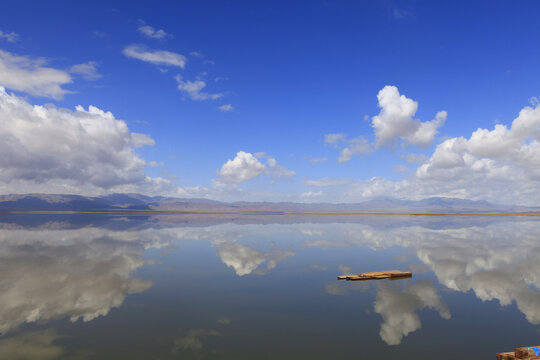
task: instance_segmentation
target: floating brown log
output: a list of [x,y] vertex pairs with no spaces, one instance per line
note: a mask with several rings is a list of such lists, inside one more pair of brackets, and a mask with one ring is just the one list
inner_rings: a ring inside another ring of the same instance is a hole
[[392,281],[393,280],[399,280],[407,278],[411,278],[412,277],[412,273],[408,273],[410,274],[406,274],[399,276],[390,276],[388,279]]
[[515,357],[514,352],[506,352],[502,353],[497,353],[497,360],[515,360]]
[[[533,347],[518,347],[520,348],[515,348],[514,353],[516,358],[531,359],[540,359],[540,356],[536,356],[535,351],[534,353]],[[539,347],[537,346],[533,346],[537,348]]]
[[405,272],[397,270],[388,270],[390,271],[385,271],[369,272],[361,273],[357,275],[345,275],[336,277],[339,280],[347,280],[352,281],[367,280],[390,279],[406,278],[412,276],[412,272]]
[[523,347],[515,348],[514,352],[505,352],[496,354],[498,360],[523,360],[528,359],[526,360],[540,359],[540,355],[537,356],[533,349],[534,348],[540,348],[540,346],[531,346],[529,347]]

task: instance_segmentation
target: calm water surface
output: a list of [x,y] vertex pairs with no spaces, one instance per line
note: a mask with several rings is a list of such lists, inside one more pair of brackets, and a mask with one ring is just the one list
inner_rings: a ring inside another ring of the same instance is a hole
[[[540,219],[521,217],[314,216],[310,217],[258,216],[230,217],[176,216],[0,215],[0,359],[404,359],[494,359],[497,352],[510,351],[517,346],[540,345]],[[394,281],[338,282],[335,277],[341,274],[394,269],[414,271],[413,278]]]

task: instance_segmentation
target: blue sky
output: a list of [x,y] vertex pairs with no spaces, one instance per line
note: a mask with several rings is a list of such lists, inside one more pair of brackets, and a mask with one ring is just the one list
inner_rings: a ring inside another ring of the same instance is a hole
[[40,192],[94,194],[125,192],[235,200],[300,201],[360,201],[379,196],[417,199],[432,196],[449,196],[505,203],[538,204],[540,180],[540,86],[540,49],[534,41],[540,34],[536,19],[540,6],[538,1],[299,1],[243,2],[239,1],[67,2],[4,1],[0,15],[0,86],[5,88],[1,102],[0,193]]

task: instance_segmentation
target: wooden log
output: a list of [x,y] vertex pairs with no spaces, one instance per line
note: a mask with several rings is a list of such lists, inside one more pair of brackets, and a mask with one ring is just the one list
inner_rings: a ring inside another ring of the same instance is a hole
[[355,275],[342,275],[337,277],[338,280],[350,280],[354,281],[361,280],[372,280],[385,279],[387,278],[392,279],[403,278],[412,276],[412,272],[405,272],[397,270],[391,270],[387,271],[366,272]]
[[402,271],[396,270],[389,270],[387,271],[382,271],[370,272],[366,272],[358,274],[360,276],[373,276],[380,275],[393,274],[397,274],[402,273]]
[[514,352],[505,352],[501,353],[498,353],[496,354],[497,358],[497,360],[515,360],[515,356]]
[[412,272],[402,272],[398,273],[389,273],[390,277],[405,277],[412,276]]
[[[531,359],[540,359],[540,356],[537,356],[533,350],[531,345],[530,347],[523,347],[515,348],[514,353],[514,354],[516,358]],[[539,346],[533,346],[537,348]]]
[[408,275],[400,276],[390,276],[389,279],[390,280],[392,281],[405,279],[407,278],[411,278],[412,276],[412,274]]
[[377,279],[377,277],[371,276],[361,276],[355,275],[357,276],[352,275],[354,276],[347,276],[346,280],[351,281],[368,280],[372,280]]

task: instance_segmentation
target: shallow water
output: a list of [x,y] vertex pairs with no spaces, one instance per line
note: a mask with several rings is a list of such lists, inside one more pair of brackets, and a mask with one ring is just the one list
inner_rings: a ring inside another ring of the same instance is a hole
[[[523,217],[471,216],[174,216],[0,215],[0,359],[344,359],[495,358],[495,353],[540,343],[540,219]],[[358,282],[336,281],[340,274],[393,269],[414,271],[411,279]]]

